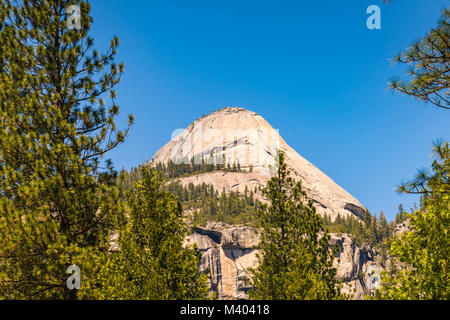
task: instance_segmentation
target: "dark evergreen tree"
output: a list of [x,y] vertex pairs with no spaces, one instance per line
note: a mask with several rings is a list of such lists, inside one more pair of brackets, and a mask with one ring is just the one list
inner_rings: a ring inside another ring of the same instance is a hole
[[[2,0],[0,4],[0,223],[0,298],[73,299],[77,297],[77,290],[69,290],[66,284],[68,266],[75,264],[81,269],[82,281],[78,297],[91,297],[91,288],[95,286],[95,275],[99,266],[98,260],[108,250],[110,230],[115,226],[121,212],[117,188],[110,183],[114,180],[111,163],[107,163],[105,173],[100,160],[123,141],[128,129],[124,131],[117,130],[114,121],[119,112],[114,88],[119,82],[125,66],[114,62],[120,40],[115,36],[106,54],[99,54],[93,47],[93,39],[87,36],[93,19],[89,16],[90,4],[86,1],[77,1],[80,8],[80,29],[69,30],[67,25],[68,7],[74,2],[66,0],[26,0],[18,1]],[[107,108],[104,99],[108,94],[112,104]],[[130,115],[129,124],[134,120]]]
[[379,217],[378,226],[379,224],[380,233],[379,231],[380,236],[380,240],[387,239],[391,236],[391,229],[387,220],[385,216],[383,211],[381,211]]
[[321,218],[315,211],[312,201],[307,200],[300,182],[294,182],[284,162],[284,154],[280,153],[277,174],[270,180],[263,192],[270,205],[264,205],[259,212],[259,226],[261,231],[260,256],[259,254],[260,263],[257,269],[253,271],[253,282],[254,288],[249,292],[251,299],[335,299],[340,297],[340,289],[336,276],[336,270],[332,267],[333,255],[329,247],[329,236],[322,224]]

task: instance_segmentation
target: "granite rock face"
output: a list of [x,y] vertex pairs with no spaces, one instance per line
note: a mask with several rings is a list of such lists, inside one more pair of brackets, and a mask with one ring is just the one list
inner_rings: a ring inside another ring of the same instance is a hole
[[230,300],[231,299],[248,299],[247,292],[250,288],[246,280],[250,277],[248,269],[257,267],[258,263],[254,247],[260,242],[253,228],[242,226],[233,226],[218,222],[210,222],[204,227],[197,227],[194,233],[187,238],[187,242],[191,244],[195,243],[200,251],[203,253],[199,269],[203,272],[209,269],[210,281],[210,288],[217,293],[218,299]]
[[396,225],[393,236],[398,236],[406,232],[412,231],[410,220],[411,219],[408,219]]
[[204,183],[211,184],[218,190],[234,191],[243,192],[246,186],[252,191],[258,186],[264,186],[276,170],[276,157],[279,151],[284,151],[287,165],[296,180],[301,180],[308,197],[314,201],[319,214],[327,213],[334,220],[339,213],[343,218],[352,215],[361,218],[365,210],[364,206],[355,198],[342,188],[316,167],[301,156],[286,143],[275,129],[257,113],[241,108],[225,108],[212,113],[195,121],[158,151],[153,157],[153,161],[167,163],[170,159],[176,163],[184,162],[189,164],[192,158],[197,163],[205,162],[209,163],[238,164],[244,172],[226,173],[220,171],[205,173],[179,179],[182,184],[187,184],[191,182],[198,184]]
[[[244,226],[233,226],[218,222],[210,222],[204,227],[197,227],[194,232],[186,239],[186,243],[195,243],[203,254],[200,266],[201,271],[209,270],[211,290],[216,291],[218,299],[247,299],[250,286],[248,280],[250,278],[249,269],[258,267],[257,250],[253,249],[259,242],[255,229]],[[344,281],[343,292],[348,294],[354,299],[362,299],[363,295],[370,293],[370,276],[369,271],[381,269],[376,252],[367,246],[358,246],[347,234],[339,235],[333,234],[330,241],[330,246],[339,246],[340,250],[335,260],[335,265],[338,273],[338,277]]]
[[343,281],[343,285],[342,292],[349,295],[353,299],[362,299],[364,295],[369,295],[380,281],[380,273],[383,269],[380,257],[374,249],[368,246],[364,246],[357,245],[355,241],[347,234],[338,235],[336,234],[331,234],[330,247],[333,247],[337,244],[340,250],[335,257],[334,265],[337,270],[337,277]]
[[[206,163],[210,164],[239,165],[241,170],[237,172],[216,171],[192,175],[176,179],[185,186],[191,183],[195,185],[210,184],[219,191],[244,193],[244,189],[255,191],[255,196],[258,200],[265,201],[257,189],[266,185],[267,181],[276,173],[277,156],[280,151],[285,154],[286,163],[296,181],[302,181],[302,187],[313,201],[319,214],[326,214],[333,220],[339,215],[343,217],[353,216],[362,219],[365,209],[361,203],[316,167],[301,156],[286,143],[275,129],[257,113],[241,108],[225,108],[196,120],[158,151],[153,158],[154,163],[166,163],[170,161],[188,164],[192,161],[196,164]],[[186,243],[195,243],[203,254],[199,269],[203,271],[210,270],[210,288],[216,292],[219,299],[247,299],[249,287],[249,269],[257,267],[258,263],[256,247],[259,241],[255,229],[244,226],[234,226],[216,222],[209,222],[205,227],[198,227],[186,238]],[[341,249],[336,264],[339,277],[345,281],[344,291],[349,293],[353,298],[358,299],[368,292],[366,271],[376,265],[375,253],[371,248],[358,246],[348,235],[333,235],[330,246],[339,245]]]

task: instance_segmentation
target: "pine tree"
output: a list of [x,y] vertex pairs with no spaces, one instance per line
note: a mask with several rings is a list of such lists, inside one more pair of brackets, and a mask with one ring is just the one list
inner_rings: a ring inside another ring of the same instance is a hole
[[379,232],[378,221],[376,216],[375,214],[372,218],[370,225],[370,242],[371,246],[374,246],[379,242],[380,238]]
[[173,195],[164,190],[164,180],[161,172],[154,170],[150,164],[142,168],[143,181],[135,183],[132,190],[128,191],[129,221],[120,232],[118,251],[112,253],[100,272],[99,281],[103,286],[98,291],[99,298],[114,299],[143,299],[160,300],[204,299],[208,298],[207,276],[198,272],[198,267],[201,257],[197,250],[191,246],[183,247],[183,242],[188,230],[183,221],[181,205]]
[[[68,266],[75,264],[81,269],[81,287],[78,297],[89,297],[98,266],[98,260],[108,249],[109,231],[116,224],[121,212],[117,188],[112,183],[114,175],[110,161],[106,163],[107,171],[103,172],[101,157],[121,143],[129,130],[117,130],[114,120],[120,109],[115,102],[116,95],[113,88],[119,83],[124,67],[113,62],[120,41],[114,37],[107,53],[101,55],[93,49],[93,40],[87,35],[93,19],[89,16],[90,6],[87,1],[79,1],[81,30],[67,28],[68,7],[73,1],[58,0],[14,1],[5,0],[0,2],[0,133],[0,298],[72,299],[77,298],[77,291],[69,289],[66,285]],[[112,101],[111,106],[107,108],[103,98],[108,94]]]
[[316,212],[312,202],[307,200],[300,182],[295,183],[286,167],[283,152],[279,156],[279,164],[276,176],[270,179],[263,193],[271,205],[263,205],[258,215],[261,234],[260,252],[259,257],[260,263],[257,269],[253,271],[253,288],[249,293],[251,299],[334,299],[340,297],[340,290],[336,276],[336,271],[332,266],[333,256],[329,248],[329,236],[324,228],[320,217]]
[[434,154],[437,158],[432,165],[433,171],[431,175],[421,171],[413,181],[400,186],[399,191],[418,194],[422,196],[420,209],[412,214],[409,214],[411,231],[402,233],[390,243],[390,254],[397,263],[382,276],[382,287],[376,292],[376,297],[380,299],[450,299],[450,237],[449,233],[450,227],[450,186],[449,182],[450,162],[450,154],[449,143],[435,143]]
[[410,66],[409,72],[410,80],[406,83],[397,79],[390,82],[390,87],[395,91],[399,91],[423,101],[431,103],[443,109],[450,109],[449,98],[449,83],[450,77],[448,72],[450,57],[450,44],[449,40],[450,32],[450,9],[445,9],[442,14],[441,19],[437,27],[432,29],[427,36],[420,40],[405,51],[401,53],[395,58],[395,62],[405,64]]
[[380,240],[385,240],[389,238],[391,234],[391,230],[388,222],[385,216],[383,211],[381,211],[379,217],[379,222],[378,224],[380,229],[379,234],[380,232]]
[[407,218],[407,214],[404,209],[402,204],[400,204],[398,208],[398,213],[396,215],[395,220],[395,224],[399,224],[406,220]]

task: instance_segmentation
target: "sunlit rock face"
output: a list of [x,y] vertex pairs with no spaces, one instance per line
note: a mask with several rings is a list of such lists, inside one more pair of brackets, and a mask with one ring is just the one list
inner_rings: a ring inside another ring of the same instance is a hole
[[394,236],[398,236],[406,232],[412,231],[411,223],[410,219],[407,219],[407,220],[400,223],[396,225],[394,232]]
[[[248,292],[251,287],[250,283],[251,275],[249,269],[258,267],[257,249],[255,250],[259,240],[254,228],[243,226],[234,226],[218,222],[211,222],[203,227],[197,227],[192,234],[185,239],[187,244],[195,244],[202,253],[202,259],[199,267],[201,271],[209,271],[209,284],[212,291],[216,292],[218,299],[248,299]],[[343,292],[347,294],[353,299],[361,299],[370,292],[368,271],[372,268],[382,270],[379,257],[376,252],[367,246],[358,246],[347,234],[337,235],[332,233],[330,241],[330,248],[337,245],[339,249],[334,262],[337,272],[337,277],[343,281]]]
[[[284,152],[287,164],[295,179],[300,180],[309,198],[313,200],[319,214],[327,213],[334,220],[339,213],[341,217],[354,216],[360,218],[366,209],[359,201],[338,185],[320,170],[301,156],[286,143],[275,129],[257,113],[241,108],[225,108],[212,113],[195,121],[175,137],[155,154],[153,161],[166,163],[171,160],[177,163],[185,162],[190,164],[192,159],[197,163],[213,163],[238,164],[244,172],[210,172],[179,179],[182,184],[212,184],[216,190],[237,191],[242,193],[246,187],[251,191],[260,186],[264,186],[276,170],[276,157],[279,151]],[[257,194],[256,198],[261,198],[261,194]]]
[[[215,190],[228,192],[235,191],[243,194],[246,188],[255,192],[255,198],[265,201],[258,189],[265,186],[267,182],[276,172],[277,155],[281,150],[285,155],[286,163],[294,178],[301,181],[308,198],[312,199],[319,214],[326,214],[334,220],[338,215],[342,217],[352,216],[362,218],[365,208],[361,203],[316,167],[301,156],[286,143],[272,126],[257,113],[241,108],[225,108],[196,120],[184,130],[179,130],[174,138],[156,153],[153,159],[155,163],[159,162],[166,163],[171,160],[177,163],[209,163],[231,165],[238,164],[241,170],[237,172],[214,171],[196,174],[176,179],[184,186],[190,184],[199,185],[203,183],[213,185]],[[257,250],[255,249],[259,240],[254,228],[243,226],[235,226],[217,222],[208,222],[206,226],[196,227],[193,233],[187,237],[186,243],[196,244],[202,252],[202,259],[199,267],[201,271],[208,271],[210,278],[209,283],[211,290],[216,291],[218,299],[248,299],[250,269],[258,266]],[[364,275],[369,266],[376,265],[375,253],[369,247],[360,247],[347,235],[332,235],[330,246],[339,245],[341,249],[335,262],[339,277],[344,281],[344,291],[356,299],[361,298],[367,291]]]

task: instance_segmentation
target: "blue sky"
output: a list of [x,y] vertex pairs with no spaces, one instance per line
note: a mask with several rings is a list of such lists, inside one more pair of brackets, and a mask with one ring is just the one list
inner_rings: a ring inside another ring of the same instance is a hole
[[[111,37],[117,34],[122,42],[117,60],[125,62],[126,70],[122,83],[117,88],[121,113],[119,124],[123,125],[126,114],[133,113],[137,119],[126,142],[109,155],[117,168],[129,168],[150,159],[157,150],[169,141],[172,130],[185,127],[202,115],[227,106],[244,107],[258,113],[277,129],[288,144],[362,202],[371,212],[377,214],[383,209],[389,220],[393,218],[400,202],[407,208],[417,201],[416,197],[395,194],[395,188],[403,179],[413,177],[418,168],[428,167],[430,163],[430,146],[433,140],[440,137],[450,140],[450,113],[387,90],[387,81],[394,76],[403,76],[404,67],[392,65],[388,60],[436,25],[441,10],[450,4],[449,0],[392,0],[390,4],[383,4],[381,0],[259,1],[248,0],[206,1],[201,0],[177,1],[162,0],[152,1],[94,0],[92,4],[93,27],[92,32],[98,51],[106,49]],[[381,7],[381,30],[369,30],[366,26],[366,7],[375,3]]]

